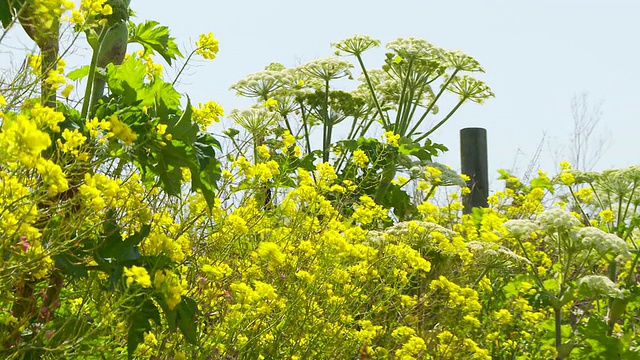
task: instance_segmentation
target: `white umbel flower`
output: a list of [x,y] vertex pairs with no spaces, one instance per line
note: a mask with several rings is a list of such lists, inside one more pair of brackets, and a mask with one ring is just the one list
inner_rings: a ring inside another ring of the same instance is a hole
[[514,220],[510,220],[506,221],[503,225],[510,233],[515,238],[529,237],[529,235],[540,230],[540,226],[534,222],[529,220],[516,219]]
[[585,247],[594,249],[603,256],[610,256],[615,259],[618,260],[626,259],[631,257],[628,247],[625,241],[614,234],[608,233],[597,228],[593,227],[586,227],[578,230],[577,234]]
[[602,295],[615,298],[624,298],[623,292],[608,278],[606,276],[598,275],[588,275],[578,280],[578,284],[580,288],[591,296],[598,295]]
[[550,232],[563,231],[569,231],[576,227],[581,225],[579,220],[574,216],[570,213],[564,210],[560,209],[551,209],[545,211],[538,216],[537,220],[543,230],[548,233]]

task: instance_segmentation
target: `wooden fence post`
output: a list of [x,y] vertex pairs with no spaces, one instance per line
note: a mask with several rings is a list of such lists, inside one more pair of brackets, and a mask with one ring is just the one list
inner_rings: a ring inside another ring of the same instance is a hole
[[487,199],[489,190],[488,179],[487,133],[485,128],[465,128],[460,130],[461,158],[461,172],[470,178],[467,184],[471,190],[470,194],[463,196],[464,214],[468,214],[472,212],[472,207],[488,207]]

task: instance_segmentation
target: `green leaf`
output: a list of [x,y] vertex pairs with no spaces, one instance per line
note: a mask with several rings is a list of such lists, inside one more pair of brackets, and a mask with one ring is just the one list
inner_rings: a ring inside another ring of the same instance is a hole
[[519,291],[516,287],[515,283],[513,282],[509,282],[508,284],[503,287],[503,289],[507,298],[512,297],[517,297],[519,293]]
[[122,238],[120,227],[116,224],[114,211],[110,211],[104,225],[104,233],[105,239],[96,251],[96,254],[102,259],[112,259],[121,262],[126,262],[136,260],[141,257],[138,246],[148,235],[150,231],[150,225],[143,225],[139,231],[124,240]]
[[106,81],[112,93],[123,97],[122,101],[128,104],[134,104],[138,98],[138,91],[144,87],[144,80],[146,73],[146,68],[140,59],[134,57],[130,57],[120,65],[108,64],[106,68]]
[[228,128],[224,130],[223,129],[223,134],[224,134],[230,138],[232,139],[240,133],[240,131],[234,128]]
[[167,132],[171,134],[174,139],[179,139],[184,140],[188,143],[194,143],[199,129],[198,125],[191,119],[193,112],[189,97],[187,97],[187,106],[178,119],[174,121],[170,121],[167,125],[168,125]]
[[56,268],[63,270],[67,274],[71,275],[73,277],[88,277],[88,271],[85,265],[83,264],[82,259],[77,258],[71,254],[65,253],[60,253],[53,256]]
[[555,279],[548,279],[543,282],[544,289],[552,293],[554,293],[558,291],[559,289],[559,285],[557,280]]
[[313,150],[312,152],[305,155],[299,162],[298,167],[308,171],[312,171],[316,169],[314,163],[316,159],[321,158],[322,154],[322,150]]
[[192,299],[186,296],[182,296],[181,302],[177,304],[175,309],[177,314],[176,319],[177,325],[187,341],[192,344],[197,344],[197,324],[196,317],[199,313],[196,302]]
[[153,162],[147,164],[148,169],[159,178],[160,185],[166,193],[172,196],[176,196],[180,193],[181,189],[182,172],[180,167],[187,167],[192,168],[197,167],[192,148],[180,140],[172,140],[167,142],[165,146],[157,150],[152,154]]
[[[156,79],[153,83],[144,85],[137,93],[137,99],[140,103],[140,106],[152,106],[160,102],[164,105],[166,110],[165,117],[170,113],[172,114],[176,112],[180,109],[180,102],[181,96],[179,92],[169,83]],[[158,116],[163,117],[159,113]]]
[[194,147],[198,168],[191,168],[192,180],[192,190],[201,190],[210,208],[213,208],[215,201],[215,191],[217,188],[217,182],[221,176],[221,164],[217,159],[215,155],[215,148],[220,149],[220,144],[211,134],[201,133],[198,137]]
[[171,64],[171,61],[177,59],[177,57],[182,57],[174,38],[169,36],[169,28],[165,26],[159,26],[158,21],[148,20],[145,23],[136,25],[129,21],[130,30],[131,34],[129,40],[130,43],[137,43],[143,46],[145,54],[152,53],[156,53],[163,57],[168,64]]
[[398,149],[399,154],[404,155],[408,155],[413,156],[423,161],[432,161],[432,156],[433,148],[425,148],[416,143],[410,142],[405,142],[401,143]]
[[88,75],[90,68],[89,64],[85,66],[81,67],[70,72],[67,75],[68,78],[75,81],[83,78]]
[[160,325],[161,321],[159,311],[151,299],[147,298],[137,310],[132,313],[130,321],[127,344],[128,359],[133,359],[133,355],[138,345],[144,341],[144,333],[151,330],[151,325],[149,320],[153,320],[156,324]]
[[553,186],[549,178],[535,178],[530,181],[530,185],[532,189],[537,188],[541,188],[549,190],[551,192],[553,192]]
[[512,176],[507,170],[503,169],[500,169],[496,171],[500,174],[500,177],[498,177],[498,180],[506,180]]
[[0,21],[4,29],[7,30],[13,20],[15,13],[24,5],[24,0],[0,0]]

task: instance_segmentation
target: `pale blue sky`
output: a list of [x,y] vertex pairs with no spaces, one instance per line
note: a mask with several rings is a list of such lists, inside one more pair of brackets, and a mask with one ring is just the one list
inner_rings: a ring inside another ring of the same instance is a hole
[[[608,129],[613,143],[596,168],[601,169],[640,163],[638,135],[640,131],[640,89],[637,85],[640,81],[640,3],[633,1],[471,1],[369,1],[327,0],[315,2],[291,1],[211,1],[197,0],[177,2],[165,0],[150,1],[132,0],[132,6],[140,19],[153,19],[169,26],[180,45],[190,49],[198,34],[211,31],[220,41],[220,51],[217,60],[195,63],[182,79],[180,90],[189,94],[194,101],[216,100],[228,110],[249,105],[249,101],[236,97],[228,88],[234,82],[272,62],[280,62],[287,66],[333,54],[330,43],[357,33],[367,34],[382,40],[383,44],[398,37],[421,37],[443,48],[460,49],[478,59],[487,72],[482,77],[497,95],[483,105],[467,104],[442,128],[434,134],[433,140],[446,145],[452,150],[438,160],[459,169],[458,132],[462,127],[477,126],[488,129],[490,178],[497,177],[496,169],[512,167],[519,149],[525,154],[518,157],[517,169],[524,171],[545,131],[552,144],[545,145],[540,161],[542,168],[553,172],[556,167],[550,149],[562,150],[568,143],[572,124],[570,102],[573,95],[588,91],[593,101],[604,99],[601,130]],[[379,67],[382,61],[382,51],[370,53],[368,64],[370,68]]]

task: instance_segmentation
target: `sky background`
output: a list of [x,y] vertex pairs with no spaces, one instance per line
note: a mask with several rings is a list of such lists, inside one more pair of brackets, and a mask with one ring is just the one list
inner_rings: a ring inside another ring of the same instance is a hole
[[[490,180],[497,177],[497,169],[510,168],[520,175],[527,169],[545,133],[546,139],[536,167],[552,173],[557,169],[556,162],[569,158],[569,145],[573,123],[570,106],[572,97],[587,91],[592,104],[602,101],[602,120],[594,135],[608,134],[610,145],[595,168],[599,170],[640,163],[640,109],[638,105],[640,97],[640,1],[522,1],[346,1],[326,0],[314,2],[296,1],[223,1],[185,0],[180,2],[163,0],[150,1],[132,0],[132,7],[137,14],[136,22],[151,18],[169,27],[186,54],[200,33],[213,32],[220,42],[220,52],[214,61],[194,62],[182,78],[179,90],[190,95],[193,102],[216,101],[227,110],[249,106],[251,101],[235,96],[228,86],[250,73],[261,70],[271,62],[279,62],[289,67],[320,57],[332,55],[331,43],[355,34],[366,34],[382,40],[383,45],[398,37],[418,36],[446,49],[459,49],[476,58],[487,71],[480,76],[497,95],[482,105],[465,104],[445,126],[435,132],[432,139],[448,146],[451,151],[436,160],[459,170],[459,130],[465,127],[484,127],[488,132]],[[6,42],[0,46],[0,62],[14,56],[21,43],[27,43],[17,29],[7,40],[15,49],[7,48]],[[368,68],[379,68],[382,64],[384,50],[371,52],[366,59]]]

